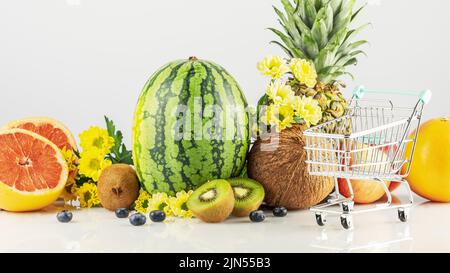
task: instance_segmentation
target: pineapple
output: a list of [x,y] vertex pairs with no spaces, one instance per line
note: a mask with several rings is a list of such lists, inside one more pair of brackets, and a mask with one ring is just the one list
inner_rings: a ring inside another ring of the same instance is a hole
[[368,42],[364,40],[354,41],[353,38],[369,24],[353,29],[350,25],[365,6],[354,10],[355,0],[281,0],[285,12],[274,7],[282,27],[282,31],[269,27],[282,41],[272,41],[272,43],[279,45],[287,54],[291,58],[307,59],[313,62],[317,71],[318,82],[314,89],[301,84],[294,78],[288,81],[297,95],[305,95],[313,98],[319,102],[323,112],[323,118],[320,123],[326,122],[344,115],[348,107],[348,103],[340,92],[340,87],[346,87],[337,80],[340,76],[347,75],[353,76],[346,71],[346,67],[357,64],[357,56],[366,53],[358,48]]

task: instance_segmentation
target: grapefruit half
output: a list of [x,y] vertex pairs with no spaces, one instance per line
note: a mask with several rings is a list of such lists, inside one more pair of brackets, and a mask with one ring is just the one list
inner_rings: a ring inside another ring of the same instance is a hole
[[17,120],[9,123],[5,125],[3,129],[16,129],[14,128],[24,129],[33,132],[42,136],[46,138],[55,144],[59,149],[63,149],[64,147],[68,150],[69,149],[76,150],[77,148],[76,140],[68,128],[62,123],[54,119],[46,117],[32,117],[34,118],[29,118]]
[[[67,150],[72,149],[70,150],[77,151],[77,146],[76,141],[73,135],[69,129],[61,122],[57,120],[47,117],[30,117],[10,122],[3,127],[3,129],[16,129],[14,128],[24,129],[38,134],[46,138],[52,142],[60,149],[66,148]],[[77,170],[69,171],[69,179],[74,180],[77,175]],[[64,191],[62,197],[67,197]]]
[[68,169],[67,164],[62,155],[59,148],[53,143],[47,139],[35,133],[21,129],[12,129],[0,131],[0,208],[8,211],[17,212],[38,210],[52,204],[60,195],[68,178]]

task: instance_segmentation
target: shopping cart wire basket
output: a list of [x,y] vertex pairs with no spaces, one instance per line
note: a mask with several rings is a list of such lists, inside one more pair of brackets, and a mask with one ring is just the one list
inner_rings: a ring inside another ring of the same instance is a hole
[[[317,223],[321,226],[325,225],[327,214],[336,214],[340,216],[342,226],[347,229],[353,228],[352,214],[388,209],[397,209],[399,220],[406,222],[409,216],[409,209],[413,203],[413,197],[408,184],[404,178],[409,174],[415,145],[418,135],[418,129],[411,138],[410,133],[420,126],[423,108],[431,100],[431,90],[416,92],[389,90],[371,90],[361,86],[355,89],[346,114],[342,117],[309,129],[305,131],[307,157],[306,161],[310,175],[333,177],[335,181],[335,191],[326,202],[310,209],[315,213]],[[353,199],[354,195],[350,179],[357,179],[370,180],[381,185],[387,195],[387,202],[363,209],[355,210]],[[417,96],[418,100],[413,107],[396,107],[391,100],[366,100],[362,98],[367,94],[388,95]],[[406,188],[409,196],[409,203],[393,205],[391,194],[384,181],[399,182]],[[338,178],[345,180],[351,196],[347,198],[340,194]],[[412,153],[405,158],[406,145],[412,145]],[[339,205],[340,210],[334,209]]]

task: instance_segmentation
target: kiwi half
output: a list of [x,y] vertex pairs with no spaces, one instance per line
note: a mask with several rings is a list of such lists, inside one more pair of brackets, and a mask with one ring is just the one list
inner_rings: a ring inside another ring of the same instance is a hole
[[248,216],[253,211],[258,209],[263,201],[265,196],[265,192],[263,186],[258,182],[254,180],[246,178],[235,178],[228,180],[231,185],[233,189],[235,201],[233,215],[239,217],[244,217]]
[[187,202],[187,206],[195,216],[205,222],[212,223],[217,223],[223,221],[230,216],[233,210],[235,201],[232,186],[225,180],[212,180],[199,187],[190,197]]

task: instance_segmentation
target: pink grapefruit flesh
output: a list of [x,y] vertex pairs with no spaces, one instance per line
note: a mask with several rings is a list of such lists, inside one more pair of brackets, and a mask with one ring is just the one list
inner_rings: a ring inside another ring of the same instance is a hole
[[54,143],[58,148],[63,149],[63,148],[76,150],[76,142],[71,132],[65,125],[58,121],[50,118],[44,117],[37,117],[31,118],[23,119],[11,122],[4,127],[4,129],[12,129],[16,128],[23,129],[33,132],[42,136],[48,139]]
[[47,139],[35,133],[21,129],[12,129],[0,131],[0,208],[9,211],[31,211],[40,209],[49,205],[55,201],[59,196],[64,187],[68,177],[68,167],[58,147],[53,143]]

